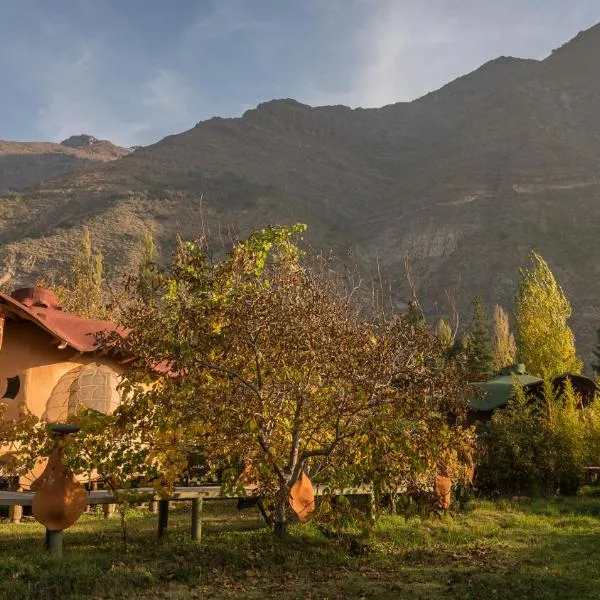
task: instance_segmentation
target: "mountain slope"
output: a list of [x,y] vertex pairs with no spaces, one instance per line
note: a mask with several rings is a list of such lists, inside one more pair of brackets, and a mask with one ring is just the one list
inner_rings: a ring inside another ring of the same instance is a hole
[[116,146],[107,141],[97,139],[89,135],[71,136],[59,144],[44,142],[12,142],[0,140],[0,192],[23,189],[37,184],[45,179],[64,173],[73,171],[98,163],[117,159],[128,154],[130,150]]
[[422,301],[434,315],[444,313],[445,290],[458,289],[459,306],[464,309],[474,294],[511,307],[520,266],[525,264],[532,247],[546,256],[574,304],[574,323],[581,353],[589,355],[593,328],[599,325],[600,265],[594,260],[600,221],[600,77],[594,58],[600,56],[600,25],[582,33],[541,61],[502,57],[420,99],[376,109],[355,109],[339,106],[313,108],[288,99],[265,102],[236,120],[215,118],[112,161],[46,180],[20,197],[4,198],[0,203],[0,246],[5,255],[11,252],[32,274],[67,259],[75,245],[82,224],[87,223],[112,268],[126,268],[135,260],[143,228],[154,229],[166,254],[171,250],[176,231],[191,237],[207,226],[215,233],[232,225],[241,233],[263,224],[302,221],[309,224],[309,242],[317,248],[334,248],[349,264],[356,263],[369,274],[378,260],[386,279],[390,280],[400,304],[407,295],[402,276],[403,255],[411,255]]

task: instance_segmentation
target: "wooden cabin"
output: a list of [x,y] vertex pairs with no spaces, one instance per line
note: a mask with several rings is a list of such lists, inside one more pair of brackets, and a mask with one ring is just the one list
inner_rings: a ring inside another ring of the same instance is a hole
[[[0,293],[0,401],[4,408],[3,419],[17,419],[27,412],[50,422],[65,422],[83,406],[110,414],[120,402],[117,387],[123,368],[115,357],[100,348],[96,337],[100,332],[116,331],[116,326],[111,322],[83,318],[62,310],[51,290],[33,287],[16,290],[10,295]],[[9,459],[10,449],[0,447],[0,461]],[[18,484],[26,486],[40,473],[36,471]]]
[[[544,396],[544,383],[542,379],[527,374],[523,363],[503,368],[496,376],[485,382],[475,382],[470,384],[474,391],[469,400],[469,407],[468,424],[478,421],[483,422],[488,421],[496,410],[505,407],[515,394],[515,386],[520,386],[531,401],[541,401]],[[584,406],[591,402],[599,390],[595,382],[591,379],[585,376],[572,373],[564,373],[552,378],[551,382],[555,394],[561,394],[564,390],[567,379],[571,382],[574,390],[579,396]]]

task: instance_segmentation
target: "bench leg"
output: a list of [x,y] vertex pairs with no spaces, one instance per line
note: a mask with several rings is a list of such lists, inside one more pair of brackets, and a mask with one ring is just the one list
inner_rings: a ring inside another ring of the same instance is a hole
[[[88,485],[88,491],[97,491],[98,489],[98,482],[96,481],[90,481]],[[95,510],[95,506],[90,504],[86,507],[86,513],[93,513]]]
[[53,531],[46,529],[46,548],[52,555],[57,556],[62,556],[62,531]]
[[9,519],[11,523],[17,524],[21,522],[23,513],[23,506],[14,505],[9,507]]
[[158,527],[158,537],[163,538],[167,531],[168,525],[168,521],[169,501],[160,499],[159,502]]
[[158,512],[158,502],[153,500],[149,504],[149,511],[153,514],[157,514]]
[[109,519],[113,516],[116,509],[116,505],[114,504],[104,504],[103,507],[104,517],[105,519]]
[[191,539],[195,541],[201,541],[202,524],[201,520],[202,512],[202,508],[203,502],[202,498],[193,498],[192,501],[191,533]]

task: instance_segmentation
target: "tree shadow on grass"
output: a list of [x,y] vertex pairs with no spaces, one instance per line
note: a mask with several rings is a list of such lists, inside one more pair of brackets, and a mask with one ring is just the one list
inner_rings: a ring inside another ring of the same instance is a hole
[[131,536],[128,552],[124,554],[119,535],[118,519],[106,521],[99,517],[85,517],[65,535],[63,560],[55,560],[43,551],[43,528],[33,522],[0,530],[0,598],[91,598],[153,597],[186,598],[198,593],[201,598],[413,598],[417,600],[441,597],[452,599],[524,598],[538,600],[600,598],[600,580],[597,567],[600,557],[600,522],[595,516],[599,503],[585,499],[563,502],[535,501],[493,510],[492,506],[447,521],[406,523],[400,518],[385,520],[383,528],[372,540],[353,534],[326,536],[315,526],[294,526],[288,539],[277,543],[258,518],[231,512],[208,511],[202,544],[189,541],[189,511],[173,511],[170,534],[163,542],[156,539],[156,516],[135,512],[130,522]]

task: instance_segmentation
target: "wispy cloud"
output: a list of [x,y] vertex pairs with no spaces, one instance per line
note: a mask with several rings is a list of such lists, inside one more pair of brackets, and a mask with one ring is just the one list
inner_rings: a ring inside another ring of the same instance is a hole
[[[354,63],[354,76],[348,79],[346,86],[333,92],[313,87],[307,95],[323,103],[343,103],[351,106],[376,107],[399,101],[412,100],[478,67],[484,62],[501,55],[509,55],[527,58],[544,58],[558,40],[565,41],[577,31],[576,27],[587,28],[600,18],[600,6],[586,0],[587,10],[571,9],[554,0],[536,1],[526,4],[513,0],[506,3],[484,3],[477,0],[425,0],[417,2],[397,0],[354,0],[355,5],[364,10],[363,22],[356,32],[348,60]],[[516,10],[520,19],[515,19]]]
[[[258,103],[276,97],[292,97],[311,104],[341,104],[370,107],[416,98],[502,54],[541,58],[581,30],[600,20],[600,4],[595,0],[578,0],[575,8],[560,0],[506,0],[503,4],[469,0],[307,0],[297,3],[278,0],[179,0],[171,5],[144,2],[144,12],[134,7],[134,2],[72,0],[23,0],[8,4],[0,22],[0,80],[3,84],[0,107],[8,122],[0,131],[0,139],[9,131],[13,137],[59,140],[77,133],[88,133],[126,145],[150,143],[214,115],[233,116]],[[68,12],[55,7],[70,5]]]
[[144,124],[137,120],[132,122],[120,115],[110,97],[114,92],[111,81],[102,76],[98,58],[102,51],[101,46],[92,47],[90,43],[84,42],[73,46],[71,55],[63,56],[51,55],[47,57],[45,69],[39,76],[35,84],[38,91],[37,127],[44,137],[53,141],[59,141],[74,133],[90,133],[100,137],[105,137],[121,143],[136,136],[144,129]]
[[198,12],[184,33],[181,39],[181,45],[185,48],[201,43],[205,43],[261,28],[264,26],[264,21],[256,18],[253,14],[250,6],[238,0],[217,0],[209,3],[209,11]]

